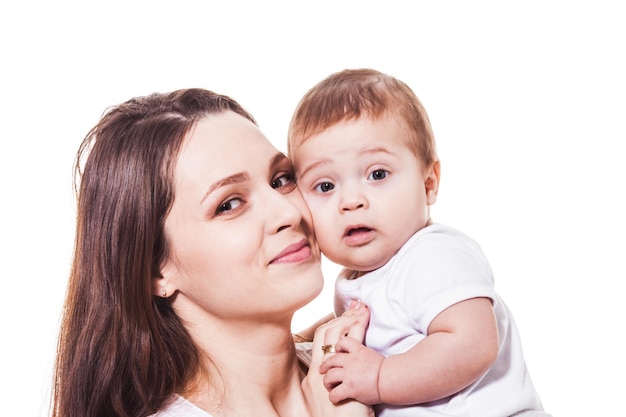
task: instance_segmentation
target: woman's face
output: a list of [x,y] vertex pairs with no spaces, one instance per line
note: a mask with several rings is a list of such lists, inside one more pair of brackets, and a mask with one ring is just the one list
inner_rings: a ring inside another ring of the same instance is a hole
[[227,112],[200,119],[185,139],[176,164],[174,178],[175,201],[165,223],[166,234],[170,243],[170,256],[162,270],[162,288],[169,294],[177,291],[171,302],[178,314],[188,318],[206,314],[215,317],[270,320],[272,314],[285,318],[319,294],[323,285],[319,251],[312,232],[310,214],[295,184],[290,161],[272,145],[252,122],[233,112]]

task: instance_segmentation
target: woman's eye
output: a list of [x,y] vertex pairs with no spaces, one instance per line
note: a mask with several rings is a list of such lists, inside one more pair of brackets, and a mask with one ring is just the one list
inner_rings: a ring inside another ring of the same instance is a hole
[[217,210],[217,214],[219,214],[237,209],[238,208],[243,204],[243,201],[239,198],[233,198],[231,199],[226,201],[219,206]]
[[388,171],[380,169],[374,171],[368,176],[368,180],[378,181],[383,179],[387,177],[388,173]]
[[333,184],[329,182],[322,182],[315,186],[315,190],[319,192],[325,193],[330,191],[334,189],[334,184]]
[[271,181],[271,187],[275,189],[279,189],[279,188],[295,186],[295,182],[293,174],[287,173],[286,173],[279,176]]

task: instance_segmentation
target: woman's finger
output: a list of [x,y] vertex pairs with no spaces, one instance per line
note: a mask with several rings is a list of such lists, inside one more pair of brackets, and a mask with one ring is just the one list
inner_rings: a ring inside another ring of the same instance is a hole
[[370,315],[369,310],[364,304],[355,301],[349,310],[345,311],[342,315],[318,327],[315,331],[312,347],[312,355],[310,367],[318,369],[324,360],[329,358],[342,349],[340,341],[344,338],[348,337],[356,339],[355,342],[362,342],[369,319]]
[[349,310],[347,310],[339,317],[324,325],[324,345],[336,344],[341,339],[345,337],[350,336],[360,341],[364,339],[365,331],[370,317],[369,310],[365,305],[359,302],[354,302]]
[[[335,347],[337,352],[342,352],[349,353],[363,346],[362,339],[358,339],[354,337],[351,334],[339,340]],[[358,333],[358,329],[353,332]]]
[[[319,374],[319,368],[323,360],[335,357],[336,353],[325,353],[322,349],[325,345],[328,352],[328,345],[336,345],[342,336],[351,335],[362,336],[369,319],[369,312],[365,306],[357,307],[345,315],[337,318],[330,322],[322,325],[315,330],[314,339],[312,344],[311,363],[307,376],[303,381],[303,388],[312,407],[312,415],[328,417],[335,416],[364,416],[374,417],[374,413],[372,408],[356,401],[347,401],[333,402],[334,406],[328,407],[331,403],[328,390],[324,381],[325,375]],[[343,376],[340,372],[344,371],[340,367],[335,369],[329,378],[328,383],[331,391],[337,388],[336,383],[340,387]],[[320,398],[328,401],[327,405]]]
[[325,336],[327,328],[324,326],[328,326],[330,322],[320,326],[315,330],[314,335],[312,346],[310,369],[318,369],[323,360],[323,356],[324,354],[322,349],[325,344]]
[[370,317],[370,312],[368,308],[358,300],[354,300],[351,308],[345,312],[342,316],[353,320],[351,325],[346,335],[351,337],[360,342],[363,342]]

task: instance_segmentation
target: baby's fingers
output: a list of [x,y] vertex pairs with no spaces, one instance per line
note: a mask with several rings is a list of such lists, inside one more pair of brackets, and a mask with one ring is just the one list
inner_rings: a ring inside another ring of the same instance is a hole
[[342,362],[344,353],[338,353],[340,354],[329,355],[325,357],[322,363],[319,368],[319,371],[322,375],[328,372],[334,368],[342,368]]
[[323,382],[324,385],[327,390],[330,391],[339,385],[343,382],[344,372],[342,368],[332,368],[324,375]]

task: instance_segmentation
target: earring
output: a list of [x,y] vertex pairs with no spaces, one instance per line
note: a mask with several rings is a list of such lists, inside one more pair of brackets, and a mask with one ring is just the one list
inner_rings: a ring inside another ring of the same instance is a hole
[[167,293],[164,289],[161,293],[161,295],[164,299],[165,297],[166,299]]

